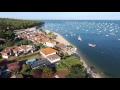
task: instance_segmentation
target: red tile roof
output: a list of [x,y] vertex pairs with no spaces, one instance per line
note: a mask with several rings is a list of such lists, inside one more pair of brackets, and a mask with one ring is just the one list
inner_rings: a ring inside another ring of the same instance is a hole
[[48,42],[50,43],[57,42],[55,40],[51,40],[47,37],[41,40],[44,42]]
[[13,48],[13,52],[16,53],[18,53],[16,52],[20,50],[20,48],[16,46],[15,46]]
[[18,47],[24,50],[27,50],[27,45],[21,45],[23,46],[20,46]]
[[13,63],[7,64],[7,66],[9,70],[14,70],[12,71],[17,70],[20,68],[19,62],[15,62]]
[[13,47],[8,47],[1,51],[2,54],[6,54],[10,51],[11,51]]
[[55,46],[59,48],[63,46],[65,45],[61,43],[59,43]]
[[46,48],[39,51],[43,53],[46,55],[56,52],[59,52],[57,50],[50,48]]
[[44,38],[43,37],[42,42],[46,42],[49,41],[49,38]]

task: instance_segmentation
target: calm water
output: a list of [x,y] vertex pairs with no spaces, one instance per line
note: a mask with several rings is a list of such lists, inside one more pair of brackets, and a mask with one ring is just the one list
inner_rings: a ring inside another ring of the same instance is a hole
[[[86,60],[89,64],[94,66],[100,73],[103,73],[103,76],[106,77],[113,77],[120,78],[120,39],[120,21],[96,21],[72,20],[68,21],[70,20],[51,20],[47,21],[46,19],[44,27],[41,28],[46,29],[48,29],[56,32],[60,34],[66,38],[69,41],[77,47],[78,49],[82,54]],[[93,47],[88,46],[88,43],[96,44],[96,47],[92,48]],[[79,34],[83,41],[78,41],[78,38]]]

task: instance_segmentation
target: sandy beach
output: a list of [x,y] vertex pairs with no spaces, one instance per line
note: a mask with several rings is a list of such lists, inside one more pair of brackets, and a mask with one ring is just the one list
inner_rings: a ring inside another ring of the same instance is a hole
[[[58,36],[57,37],[55,40],[66,45],[71,45],[68,41],[64,39],[64,37],[59,34],[55,32],[53,33]],[[49,34],[50,30],[45,30],[47,34],[48,32]]]
[[[55,32],[53,33],[56,35],[57,35],[56,41],[57,41],[66,45],[71,45],[71,43],[64,38],[64,37],[59,34]],[[82,63],[83,61],[83,65],[86,69],[88,66],[85,61],[80,54],[79,52],[78,54],[77,50],[75,53],[80,56],[80,59]],[[102,77],[98,74],[97,74],[92,77],[96,78],[100,78]],[[51,31],[49,30],[44,30],[47,32],[45,33],[49,33]],[[52,30],[52,32],[53,32],[53,31]]]

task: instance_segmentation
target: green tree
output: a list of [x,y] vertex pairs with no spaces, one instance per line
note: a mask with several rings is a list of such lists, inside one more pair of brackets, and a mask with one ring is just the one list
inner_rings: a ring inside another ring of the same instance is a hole
[[32,71],[31,67],[29,67],[31,66],[27,64],[23,64],[22,67],[21,73],[25,75],[30,75]]
[[36,78],[41,78],[42,76],[43,70],[41,69],[37,69],[33,70],[33,77]]
[[62,54],[64,55],[60,57],[63,59],[65,59],[71,56],[67,54],[69,53],[64,53],[66,54]]
[[51,39],[55,39],[56,38],[53,32],[52,31],[48,33],[48,34]]
[[87,74],[84,73],[84,67],[82,65],[78,64],[74,65],[73,65],[70,70],[70,73],[65,77],[68,78],[87,78],[88,77]]
[[51,68],[45,67],[43,69],[42,78],[51,78],[53,76],[53,72]]
[[32,45],[32,42],[26,39],[23,39],[19,41],[14,44],[18,46],[23,45]]
[[39,21],[27,20],[13,19],[4,18],[0,18],[0,29],[4,30],[8,30],[9,29],[10,30],[23,29],[29,28],[35,26],[40,26],[44,25],[44,22]]
[[14,45],[15,41],[13,40],[6,40],[6,42],[4,44],[5,47],[10,47]]

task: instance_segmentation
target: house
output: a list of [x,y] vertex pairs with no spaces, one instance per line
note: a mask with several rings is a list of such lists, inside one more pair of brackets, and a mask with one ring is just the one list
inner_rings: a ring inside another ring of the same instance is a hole
[[58,62],[58,61],[62,59],[56,54],[51,55],[47,56],[47,59],[52,63]]
[[34,69],[39,67],[42,66],[50,66],[51,64],[49,60],[45,59],[41,58],[43,59],[39,59],[31,65],[31,69],[32,68]]
[[13,53],[12,48],[14,47],[8,47],[6,48],[0,52],[2,54],[2,58],[8,59],[12,54],[13,56]]
[[58,51],[54,49],[50,48],[46,48],[41,50],[40,49],[40,53],[52,63],[54,63],[62,59],[56,54]]
[[2,56],[2,58],[8,59],[9,57],[13,55],[18,56],[21,54],[19,53],[25,53],[32,52],[33,53],[36,49],[34,45],[33,46],[31,45],[20,45],[22,46],[17,47],[19,46],[8,47],[3,50],[0,52]]
[[20,52],[20,48],[16,46],[14,46],[13,49],[12,49],[15,56],[19,56]]
[[50,40],[46,41],[46,46],[51,47],[55,47],[56,43],[56,41],[54,40]]
[[56,43],[56,41],[54,40],[50,40],[50,39],[46,37],[47,38],[42,39],[43,45],[47,46],[48,47],[55,47]]
[[41,36],[36,36],[35,38],[34,36],[34,41],[36,41],[40,43],[42,43],[42,41],[43,37]]
[[19,46],[20,50],[19,51],[26,53],[28,53],[30,50],[33,54],[34,49],[33,51],[33,46],[29,45],[23,45]]
[[63,49],[67,46],[63,45],[65,44],[60,43],[56,44],[56,47],[60,49]]
[[12,71],[15,71],[20,69],[20,67],[19,62],[15,62],[13,63],[7,64],[7,68]]
[[58,51],[54,49],[47,47],[49,48],[47,48],[40,50],[40,52],[45,58],[50,55],[56,54]]
[[46,42],[50,39],[48,37],[44,37],[41,42],[43,45],[46,45]]
[[35,49],[35,47],[31,45],[27,45],[27,52],[31,51],[33,53]]
[[21,74],[15,74],[10,77],[11,78],[23,78],[23,75]]
[[21,52],[22,52],[26,53],[27,51],[27,45],[22,45],[20,46],[19,47]]

